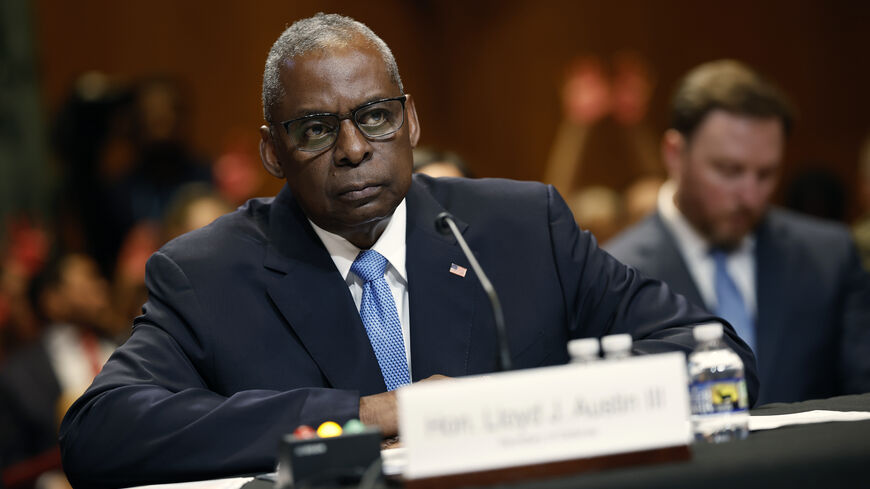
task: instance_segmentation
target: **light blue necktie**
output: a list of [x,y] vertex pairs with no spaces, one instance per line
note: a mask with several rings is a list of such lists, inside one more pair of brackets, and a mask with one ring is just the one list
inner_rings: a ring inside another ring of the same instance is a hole
[[362,250],[351,266],[351,270],[364,281],[360,310],[361,318],[377,359],[388,390],[393,390],[402,385],[411,383],[405,351],[401,325],[392,293],[384,275],[387,264],[387,259],[374,250]]
[[716,314],[725,319],[732,325],[737,333],[750,347],[753,351],[757,353],[755,341],[755,330],[753,322],[742,296],[733,279],[727,270],[727,254],[721,250],[712,250],[711,255],[715,264],[714,282],[717,301]]

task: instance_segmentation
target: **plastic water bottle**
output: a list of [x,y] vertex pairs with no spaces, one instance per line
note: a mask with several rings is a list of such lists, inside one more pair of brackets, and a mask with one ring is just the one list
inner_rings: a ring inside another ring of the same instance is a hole
[[601,343],[605,358],[609,360],[614,360],[631,357],[632,338],[630,334],[617,334],[605,336],[601,339]]
[[575,339],[568,342],[568,351],[571,359],[571,363],[590,363],[599,360],[599,352],[600,350],[598,338],[582,338],[580,339]]
[[696,326],[693,330],[693,335],[698,344],[688,358],[692,420],[692,425],[696,441],[704,441],[716,443],[746,438],[749,431],[748,398],[743,364],[739,356],[722,341],[723,327],[718,322]]

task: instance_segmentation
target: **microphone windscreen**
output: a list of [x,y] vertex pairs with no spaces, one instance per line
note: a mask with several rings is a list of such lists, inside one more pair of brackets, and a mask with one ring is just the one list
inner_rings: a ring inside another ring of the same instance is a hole
[[451,231],[449,226],[447,220],[452,220],[453,218],[451,214],[447,212],[442,212],[435,218],[435,226],[436,230],[442,234],[449,235]]

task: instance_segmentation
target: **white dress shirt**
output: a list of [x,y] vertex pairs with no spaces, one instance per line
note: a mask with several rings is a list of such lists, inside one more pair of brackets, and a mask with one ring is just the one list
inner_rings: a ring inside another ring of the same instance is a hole
[[[409,303],[408,284],[405,265],[406,253],[406,203],[404,198],[394,212],[385,230],[371,249],[376,251],[388,260],[385,277],[393,295],[401,325],[404,346],[409,372],[411,372]],[[324,244],[339,272],[346,281],[358,312],[361,306],[363,280],[349,270],[361,250],[344,238],[321,228],[309,220],[315,232]]]
[[[93,368],[92,361],[101,366],[104,365],[115,349],[115,345],[106,340],[98,338],[96,351],[90,352],[85,348],[78,329],[72,325],[64,324],[55,324],[48,328],[44,334],[43,340],[48,356],[62,392],[77,396],[85,392],[92,382],[96,374]],[[91,359],[91,354],[96,357]]]
[[[691,225],[674,203],[674,197],[676,190],[676,183],[668,180],[660,189],[657,202],[658,211],[667,227],[676,239],[677,245],[702,298],[710,311],[716,311],[717,301],[714,282],[715,264],[710,254],[710,246],[706,241]],[[742,241],[739,247],[727,255],[727,269],[739,290],[751,317],[756,317],[757,308],[756,291],[756,267],[754,251],[755,237],[748,234]]]

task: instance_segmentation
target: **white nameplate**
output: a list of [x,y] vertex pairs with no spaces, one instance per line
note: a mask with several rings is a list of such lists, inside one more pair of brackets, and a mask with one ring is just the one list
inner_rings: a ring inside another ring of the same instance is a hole
[[407,453],[406,478],[412,479],[551,462],[668,447],[687,445],[691,439],[685,354],[676,352],[580,365],[575,364],[408,385],[397,390],[401,439]]

